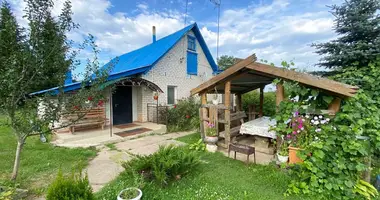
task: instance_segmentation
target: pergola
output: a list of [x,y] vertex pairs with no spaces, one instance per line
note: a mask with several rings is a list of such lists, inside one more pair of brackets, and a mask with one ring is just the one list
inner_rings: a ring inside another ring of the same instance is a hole
[[[231,121],[237,120],[242,118],[243,114],[241,114],[242,108],[242,100],[241,95],[256,89],[260,89],[260,108],[259,112],[261,117],[263,114],[264,90],[265,86],[272,83],[276,78],[287,80],[295,81],[302,85],[312,88],[319,89],[335,98],[328,107],[329,113],[334,113],[339,111],[341,100],[347,98],[351,97],[357,93],[358,87],[345,84],[324,78],[313,76],[309,74],[269,65],[256,62],[256,56],[252,55],[237,63],[223,72],[203,83],[197,87],[191,90],[191,95],[199,94],[201,97],[201,102],[200,117],[203,122],[201,125],[201,132],[203,137],[206,127],[206,123],[210,121],[224,124],[223,136],[225,139],[225,143],[221,145],[227,148],[231,141],[231,134],[238,133],[239,126],[231,129]],[[215,90],[224,94],[224,105],[213,105],[207,103],[207,94],[214,93]],[[279,82],[276,86],[276,101],[277,107],[284,99],[284,86]],[[236,94],[236,107],[237,113],[231,114],[232,108],[230,94]],[[219,119],[217,112],[218,109],[224,109],[224,119]]]

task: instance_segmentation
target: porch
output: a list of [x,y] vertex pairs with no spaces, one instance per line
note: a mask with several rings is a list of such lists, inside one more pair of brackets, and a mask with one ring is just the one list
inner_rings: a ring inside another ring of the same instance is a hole
[[72,134],[68,132],[56,133],[53,138],[53,144],[58,146],[67,147],[85,147],[98,146],[104,144],[114,143],[132,139],[148,135],[155,134],[162,134],[166,133],[166,127],[165,125],[148,122],[133,122],[133,123],[118,125],[111,126],[107,126],[103,129],[96,128],[79,130]]

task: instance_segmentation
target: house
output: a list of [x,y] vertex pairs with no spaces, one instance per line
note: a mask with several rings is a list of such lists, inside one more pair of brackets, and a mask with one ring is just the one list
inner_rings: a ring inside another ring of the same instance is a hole
[[[152,43],[143,47],[122,55],[117,58],[118,60],[109,74],[107,85],[104,90],[106,98],[105,113],[106,117],[115,125],[131,123],[135,121],[144,122],[148,121],[148,104],[157,104],[154,98],[154,94],[158,94],[158,104],[168,105],[176,104],[179,99],[185,98],[190,96],[190,90],[212,77],[219,70],[196,23],[194,23],[172,34],[157,40],[156,39],[155,28],[153,26]],[[73,83],[69,75],[63,88],[65,92],[72,91],[80,88],[80,82]],[[32,94],[39,94],[55,90],[58,88],[51,88],[51,89],[40,91]],[[111,85],[115,85],[115,90],[111,93],[109,89]],[[104,66],[109,66],[112,61]]]

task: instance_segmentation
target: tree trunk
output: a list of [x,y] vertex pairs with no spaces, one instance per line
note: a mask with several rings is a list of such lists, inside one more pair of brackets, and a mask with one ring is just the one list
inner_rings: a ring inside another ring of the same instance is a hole
[[22,139],[18,141],[16,152],[14,165],[11,179],[13,181],[15,181],[17,177],[20,163],[20,157],[22,149],[24,144],[24,140]]

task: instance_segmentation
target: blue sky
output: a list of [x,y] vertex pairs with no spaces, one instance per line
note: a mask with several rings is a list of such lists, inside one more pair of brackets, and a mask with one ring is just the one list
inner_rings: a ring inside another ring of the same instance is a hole
[[[306,70],[312,70],[316,69],[315,65],[320,57],[314,53],[315,49],[309,46],[315,42],[324,42],[337,37],[333,31],[333,16],[328,12],[329,8],[325,5],[340,4],[343,0],[221,0],[220,37],[219,55],[227,54],[243,58],[255,52],[259,59],[264,59],[279,65],[282,60],[293,60],[298,68]],[[95,36],[98,45],[101,51],[101,62],[105,62],[114,57],[143,46],[151,42],[151,26],[156,25],[158,39],[184,27],[186,0],[72,0],[74,20],[81,25],[81,28],[69,34],[69,38],[79,43],[89,33]],[[216,57],[216,35],[217,10],[210,0],[188,0],[188,7],[187,24],[197,22],[206,41],[212,53]],[[12,0],[15,13],[22,23],[22,11],[25,5],[21,0]],[[53,13],[58,14],[64,0],[57,0]],[[85,58],[91,54],[84,52],[80,55]]]

